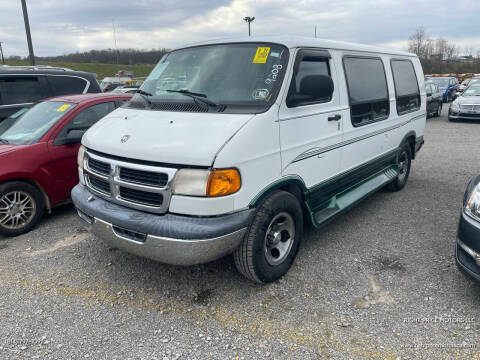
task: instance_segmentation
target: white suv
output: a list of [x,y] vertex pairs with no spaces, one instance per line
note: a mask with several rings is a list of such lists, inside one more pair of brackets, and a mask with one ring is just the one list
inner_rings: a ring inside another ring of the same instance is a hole
[[385,186],[393,190],[403,189],[409,176],[411,161],[422,145],[426,116],[426,102],[421,65],[417,57],[409,53],[362,45],[298,37],[249,38],[243,39],[212,41],[177,49],[164,56],[129,103],[114,111],[91,128],[84,136],[78,158],[80,183],[72,192],[72,198],[80,216],[89,223],[97,236],[113,246],[135,254],[171,264],[188,265],[208,262],[233,252],[238,270],[249,279],[259,282],[273,282],[288,271],[299,249],[305,219],[318,228],[370,194]]

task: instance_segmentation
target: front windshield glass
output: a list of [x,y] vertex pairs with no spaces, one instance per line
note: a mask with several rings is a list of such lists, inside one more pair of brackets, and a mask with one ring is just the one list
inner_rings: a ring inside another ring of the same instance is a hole
[[435,83],[440,87],[448,87],[449,80],[448,79],[440,78],[429,78],[431,79],[427,80]]
[[469,97],[470,96],[480,96],[480,86],[470,86],[464,91],[463,96]]
[[469,85],[471,85],[477,83],[477,84],[480,83],[480,78],[474,78],[476,79],[471,79],[469,83]]
[[12,115],[4,121],[0,123],[0,139],[9,144],[20,145],[25,145],[35,143],[62,117],[76,106],[76,104],[58,101],[46,101],[37,104],[26,110],[23,109]]
[[165,56],[153,70],[140,88],[140,94],[135,95],[130,106],[149,105],[142,97],[147,96],[152,109],[156,108],[154,103],[190,103],[194,102],[199,106],[205,107],[210,111],[218,111],[221,107],[223,112],[246,112],[254,113],[266,111],[274,101],[282,82],[288,59],[288,50],[281,45],[253,43],[226,44],[202,46],[176,50]]

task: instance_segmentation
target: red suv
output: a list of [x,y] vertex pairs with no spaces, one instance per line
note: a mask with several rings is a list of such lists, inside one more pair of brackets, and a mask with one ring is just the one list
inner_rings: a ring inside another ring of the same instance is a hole
[[45,210],[50,211],[52,207],[66,202],[70,197],[71,190],[78,182],[78,172],[76,158],[82,135],[93,124],[131,98],[131,94],[93,94],[62,96],[49,99],[18,111],[0,123],[0,235],[15,236],[29,231],[40,221]]

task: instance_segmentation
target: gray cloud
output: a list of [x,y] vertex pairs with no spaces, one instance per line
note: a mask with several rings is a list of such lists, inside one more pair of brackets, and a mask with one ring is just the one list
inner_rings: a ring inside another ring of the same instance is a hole
[[[29,0],[28,5],[35,53],[41,56],[104,48],[114,46],[112,26],[112,18],[115,22],[118,47],[142,48],[172,47],[205,39],[246,34],[247,26],[241,19],[247,15],[255,15],[257,20],[252,24],[254,35],[287,34],[313,36],[315,24],[319,37],[404,48],[408,37],[418,26],[423,25],[431,37],[445,37],[462,47],[472,46],[476,52],[480,49],[480,37],[477,18],[480,10],[480,0],[438,0],[433,2],[429,0],[336,0],[301,0],[297,1],[277,0],[233,0],[229,1],[211,0],[138,0],[134,1],[120,0],[113,1],[87,0],[80,1],[68,0]],[[27,50],[20,1],[0,0],[0,41],[4,42],[5,55],[27,55]]]

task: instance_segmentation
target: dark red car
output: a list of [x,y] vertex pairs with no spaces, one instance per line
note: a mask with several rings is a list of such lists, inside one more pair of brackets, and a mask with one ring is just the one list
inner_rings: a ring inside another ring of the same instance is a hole
[[52,98],[23,109],[13,114],[0,123],[0,235],[15,236],[26,232],[33,228],[40,220],[45,211],[50,211],[52,207],[68,201],[72,189],[78,182],[78,174],[76,158],[82,135],[93,124],[131,98],[131,94],[101,94],[71,95]]

